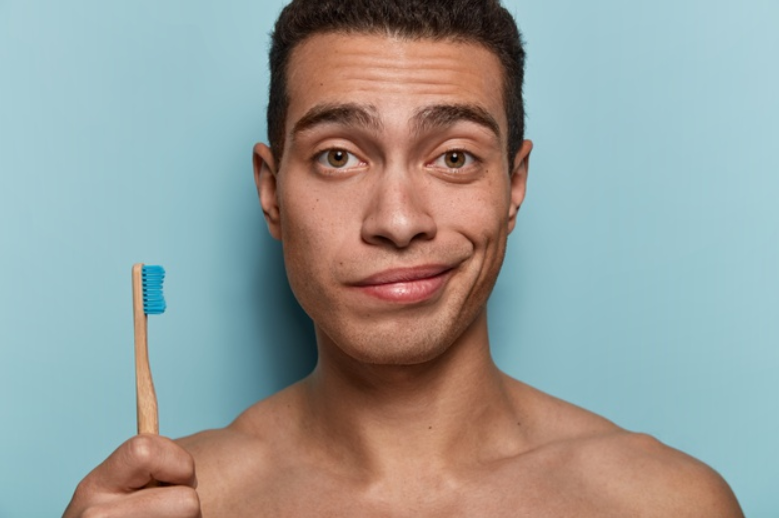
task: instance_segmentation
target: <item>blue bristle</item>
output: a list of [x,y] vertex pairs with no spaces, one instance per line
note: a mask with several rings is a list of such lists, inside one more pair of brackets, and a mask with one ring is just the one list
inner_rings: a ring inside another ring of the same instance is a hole
[[142,268],[143,305],[145,314],[160,314],[164,312],[166,308],[166,304],[163,296],[162,287],[165,275],[165,271],[162,266],[152,265],[144,265]]

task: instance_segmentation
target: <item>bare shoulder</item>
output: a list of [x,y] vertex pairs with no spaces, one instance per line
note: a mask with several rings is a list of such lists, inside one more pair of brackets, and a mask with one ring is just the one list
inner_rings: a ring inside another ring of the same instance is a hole
[[293,390],[288,389],[250,407],[226,428],[209,430],[178,439],[177,443],[191,453],[195,460],[198,489],[204,516],[236,516],[245,511],[238,508],[239,504],[248,502],[246,495],[252,495],[259,499],[265,498],[267,493],[278,492],[280,481],[278,475],[295,457],[290,423],[294,423],[293,411],[289,399]]
[[661,442],[650,435],[626,431],[603,417],[539,391],[516,381],[516,393],[531,403],[528,417],[530,427],[537,436],[533,442],[536,447],[530,456],[536,456],[551,478],[582,488],[582,497],[594,506],[616,510],[616,516],[699,518],[736,518],[744,516],[730,487],[716,471],[698,460]]
[[285,419],[278,409],[285,406],[278,400],[283,400],[284,396],[283,392],[256,403],[244,412],[233,422],[225,428],[207,430],[176,440],[203,464],[218,458],[229,458],[231,455],[249,451],[256,455],[277,439],[273,431],[284,425]]
[[614,499],[641,516],[651,517],[672,516],[683,518],[731,518],[744,517],[733,492],[723,478],[709,466],[690,456],[666,445],[649,435],[624,431],[616,431],[582,441],[580,461],[589,472],[598,474],[593,480],[606,484]]

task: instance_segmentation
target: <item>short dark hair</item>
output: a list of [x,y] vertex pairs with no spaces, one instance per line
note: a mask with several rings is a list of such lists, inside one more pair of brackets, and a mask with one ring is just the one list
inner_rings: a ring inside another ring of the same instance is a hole
[[326,33],[355,34],[382,34],[411,39],[427,39],[475,42],[483,45],[498,56],[504,71],[502,79],[505,109],[508,121],[507,149],[510,165],[524,138],[524,122],[523,83],[525,55],[519,30],[511,14],[500,4],[500,0],[293,0],[282,11],[275,25],[269,57],[271,75],[267,120],[269,144],[277,161],[281,160],[285,137],[285,124],[289,103],[287,84],[287,69],[291,54],[295,47],[312,35]]

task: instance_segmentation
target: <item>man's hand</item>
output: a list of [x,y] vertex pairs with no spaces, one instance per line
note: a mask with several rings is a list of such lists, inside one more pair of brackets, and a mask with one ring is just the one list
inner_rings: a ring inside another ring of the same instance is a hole
[[[123,444],[98,466],[79,484],[63,518],[92,517],[196,518],[201,517],[200,504],[196,488],[197,484],[193,457],[188,452],[168,438],[146,434],[136,436]],[[156,487],[147,487],[153,480],[161,483]]]

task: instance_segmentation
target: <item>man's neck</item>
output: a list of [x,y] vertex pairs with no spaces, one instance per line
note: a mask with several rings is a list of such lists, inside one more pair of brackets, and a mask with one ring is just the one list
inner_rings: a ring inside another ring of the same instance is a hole
[[445,353],[430,361],[414,365],[363,365],[334,347],[320,342],[320,360],[315,372],[304,382],[308,413],[303,420],[331,451],[336,451],[340,461],[376,476],[410,470],[452,471],[461,465],[509,456],[521,450],[523,443],[517,408],[507,392],[506,378],[495,365],[490,355],[487,330],[486,313],[482,312],[464,334]]

